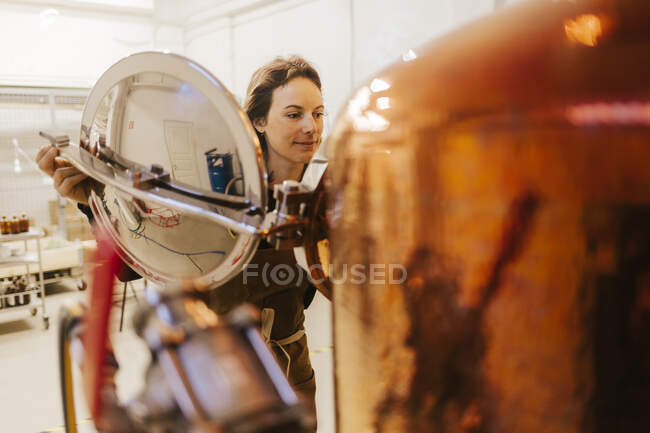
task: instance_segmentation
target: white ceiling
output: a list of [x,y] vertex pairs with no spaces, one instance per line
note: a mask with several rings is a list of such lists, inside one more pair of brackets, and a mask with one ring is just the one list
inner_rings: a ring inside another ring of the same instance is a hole
[[211,20],[222,18],[231,17],[276,3],[280,3],[288,0],[0,0],[0,4],[29,5],[46,9],[53,8],[58,8],[99,13],[120,13],[151,17],[160,23],[188,27],[195,27]]
[[102,12],[100,11],[113,12],[119,12],[132,13],[140,15],[145,14],[149,15],[153,13],[154,9],[155,0],[8,0],[1,3],[11,3],[23,5],[29,5],[40,6],[44,8],[55,8],[60,7],[80,10]]

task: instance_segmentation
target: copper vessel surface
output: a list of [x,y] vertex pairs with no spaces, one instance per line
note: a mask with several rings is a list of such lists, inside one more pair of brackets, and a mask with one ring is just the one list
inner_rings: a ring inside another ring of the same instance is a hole
[[[329,187],[332,235],[335,368],[339,433],[380,432],[650,432],[650,1],[532,1],[506,9],[410,53],[357,91],[336,123],[330,142]],[[354,264],[362,267],[402,265],[408,277],[401,283],[400,268],[362,280],[348,271]]]

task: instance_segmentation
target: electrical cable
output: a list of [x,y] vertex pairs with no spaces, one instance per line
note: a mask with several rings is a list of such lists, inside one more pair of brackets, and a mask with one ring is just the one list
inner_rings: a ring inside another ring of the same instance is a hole
[[[138,221],[138,226],[134,229],[129,228],[124,216],[121,211],[122,207],[117,199],[114,199],[114,204],[119,208],[117,213],[122,223],[128,230],[132,232],[132,236],[134,239],[138,239],[141,235],[141,233],[144,231],[143,220],[141,217]],[[135,233],[135,236],[133,236],[133,233]]]
[[193,260],[190,256],[186,256],[197,269],[202,273],[203,273],[203,271],[201,267],[196,263],[194,259]]

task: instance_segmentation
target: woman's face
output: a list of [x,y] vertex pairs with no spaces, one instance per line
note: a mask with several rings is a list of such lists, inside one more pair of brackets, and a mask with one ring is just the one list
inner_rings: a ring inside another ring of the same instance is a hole
[[308,163],[320,144],[323,127],[323,121],[324,109],[321,92],[311,80],[303,77],[298,77],[291,80],[285,85],[274,90],[272,94],[272,102],[266,119],[259,119],[254,123],[257,130],[264,134],[270,150],[278,154],[289,161],[297,163]]

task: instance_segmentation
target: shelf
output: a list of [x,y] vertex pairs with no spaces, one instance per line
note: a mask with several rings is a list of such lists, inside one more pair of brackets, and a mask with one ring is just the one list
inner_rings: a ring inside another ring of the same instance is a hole
[[16,293],[6,294],[0,294],[0,299],[18,295],[29,294],[35,294],[40,293],[40,287],[36,287],[34,288]]
[[[44,278],[43,282],[45,286],[46,285],[66,280],[82,280],[81,275],[77,276],[71,275],[60,275],[62,276],[58,276],[49,278]],[[36,275],[36,280],[38,284],[38,279]]]
[[15,234],[8,234],[0,235],[0,242],[21,241],[32,239],[40,238],[44,236],[44,232],[39,228],[31,227],[28,232]]
[[0,308],[0,312],[8,312],[19,311],[25,309],[37,309],[42,307],[42,303],[41,299],[35,299],[31,298],[29,304],[16,306],[6,307]]
[[[45,329],[49,329],[49,318],[46,314],[45,309],[45,293],[42,281],[34,285],[34,279],[30,277],[31,272],[30,267],[35,264],[38,268],[38,273],[39,279],[43,280],[42,267],[42,263],[40,249],[40,239],[45,235],[41,229],[32,227],[28,232],[9,235],[0,235],[0,243],[11,242],[17,243],[24,242],[25,251],[21,254],[9,256],[5,258],[0,258],[0,268],[6,269],[7,273],[10,269],[12,273],[24,265],[25,267],[24,271],[16,274],[21,275],[27,275],[30,289],[18,292],[0,295],[0,300],[2,304],[24,302],[29,295],[29,302],[25,305],[17,305],[9,306],[5,305],[0,309],[0,313],[17,311],[22,310],[29,310],[32,316],[37,315],[39,306],[41,309]],[[36,240],[37,251],[32,251],[28,250],[28,240]],[[3,290],[8,286],[3,283]]]
[[33,264],[38,264],[39,262],[37,253],[32,252],[28,252],[19,255],[6,257],[0,259],[0,268],[10,266],[24,265]]

